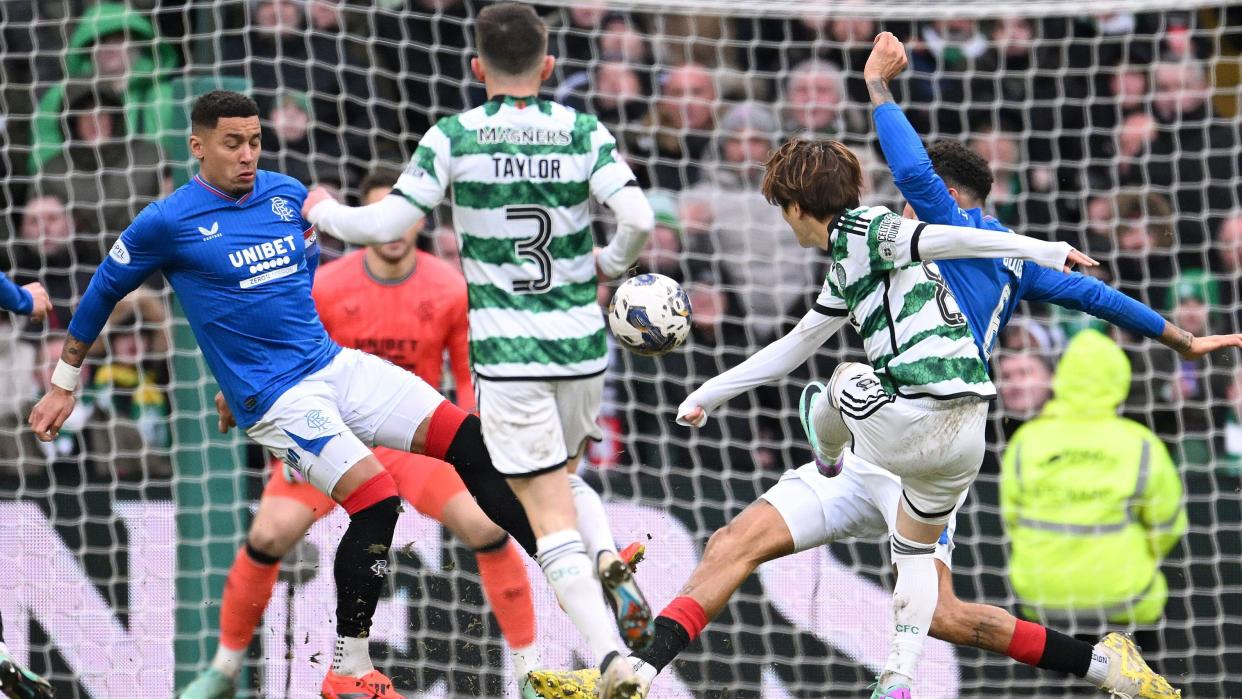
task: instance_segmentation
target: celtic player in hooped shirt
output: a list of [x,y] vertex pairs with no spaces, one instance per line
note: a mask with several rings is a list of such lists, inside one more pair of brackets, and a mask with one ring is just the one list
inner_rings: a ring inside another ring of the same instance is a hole
[[315,231],[300,215],[307,190],[287,175],[257,169],[261,130],[256,103],[238,92],[214,91],[201,96],[192,108],[190,146],[202,169],[194,179],[167,197],[146,207],[123,233],[93,277],[70,324],[66,344],[49,391],[34,408],[29,421],[40,440],[51,441],[72,410],[80,366],[116,303],[153,273],[162,271],[177,295],[203,355],[222,390],[216,401],[222,430],[236,423],[255,441],[282,458],[347,511],[351,520],[339,543],[333,568],[337,592],[336,649],[321,691],[326,699],[351,696],[398,697],[389,680],[371,666],[368,644],[369,629],[388,570],[389,549],[400,507],[396,484],[370,450],[374,446],[427,454],[466,472],[495,472],[480,439],[478,418],[453,405],[417,376],[371,354],[341,347],[329,337],[317,313],[311,291],[318,254]]
[[[547,51],[547,28],[528,5],[507,3],[486,7],[474,22],[479,56],[471,61],[475,75],[484,82],[490,99],[484,106],[443,119],[425,134],[392,196],[365,207],[345,207],[314,190],[306,200],[305,215],[323,231],[351,243],[370,244],[394,239],[450,195],[468,289],[471,356],[484,439],[495,463],[524,505],[538,540],[539,562],[566,613],[589,644],[603,670],[602,697],[627,697],[637,685],[632,671],[622,659],[599,588],[602,581],[627,646],[644,647],[650,639],[650,609],[618,555],[598,495],[572,473],[588,439],[601,437],[597,424],[607,357],[606,330],[596,299],[597,271],[616,277],[634,262],[655,222],[652,211],[627,165],[615,154],[615,139],[597,119],[535,96],[554,65]],[[594,254],[590,207],[592,197],[615,212],[619,229],[609,245]]]

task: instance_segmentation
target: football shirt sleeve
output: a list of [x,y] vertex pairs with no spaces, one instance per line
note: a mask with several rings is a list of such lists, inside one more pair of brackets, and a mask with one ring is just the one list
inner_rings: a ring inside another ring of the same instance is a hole
[[95,272],[69,325],[68,332],[75,338],[90,345],[97,338],[114,307],[121,299],[134,290],[148,277],[166,263],[170,243],[161,205],[157,202],[149,205],[143,209],[112,247],[107,257]]
[[447,135],[436,125],[427,131],[417,147],[411,160],[399,178],[393,190],[427,215],[442,202],[445,197],[451,178],[450,167],[451,145]]
[[4,274],[0,272],[0,310],[10,311],[25,315],[30,314],[33,309],[33,297],[30,292],[18,286]]
[[615,194],[628,185],[636,184],[636,178],[627,163],[616,153],[616,139],[604,125],[597,123],[591,135],[590,147],[593,158],[589,178],[589,187],[592,195],[599,203],[605,203]]

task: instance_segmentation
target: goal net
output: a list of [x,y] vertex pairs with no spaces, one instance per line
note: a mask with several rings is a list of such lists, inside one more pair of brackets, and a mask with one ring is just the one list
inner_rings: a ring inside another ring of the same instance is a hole
[[[603,492],[618,540],[648,545],[638,577],[657,608],[674,598],[711,535],[793,467],[812,459],[796,417],[799,390],[845,359],[863,359],[856,336],[847,330],[788,380],[738,397],[696,432],[674,424],[675,410],[689,391],[791,328],[810,305],[828,266],[825,252],[801,249],[757,189],[765,154],[788,136],[828,137],[848,143],[865,167],[865,202],[901,210],[903,202],[877,145],[862,71],[875,33],[888,29],[906,42],[911,62],[893,92],[925,142],[958,140],[986,159],[995,175],[986,210],[1021,234],[1071,242],[1102,262],[1103,279],[1197,334],[1242,332],[1242,154],[1239,130],[1242,10],[1227,3],[1169,0],[952,3],[766,0],[591,0],[540,4],[557,62],[543,96],[600,115],[654,205],[658,226],[637,267],[679,279],[693,300],[694,330],[684,349],[650,360],[613,348],[601,423],[606,438],[590,447],[586,477]],[[33,401],[45,388],[75,304],[114,239],[141,208],[189,179],[188,104],[215,87],[244,90],[259,100],[265,127],[262,166],[332,188],[352,203],[368,171],[402,167],[434,120],[487,99],[471,74],[473,0],[220,0],[133,0],[129,5],[53,0],[0,5],[0,204],[5,211],[1,269],[21,283],[42,281],[56,308],[45,324],[0,316],[0,615],[8,648],[54,682],[61,697],[170,696],[207,665],[215,649],[220,592],[268,472],[261,455],[237,434],[216,434],[213,382],[167,284],[154,278],[119,307],[89,362],[81,404],[55,443],[39,444],[23,423]],[[1185,362],[1161,345],[1120,334],[1133,374],[1121,413],[1151,428],[1177,467],[1189,524],[1144,595],[1167,584],[1167,605],[1153,618],[1113,626],[1138,632],[1160,670],[1191,696],[1242,695],[1242,382],[1237,353]],[[892,573],[884,540],[845,541],[763,565],[697,642],[656,683],[652,696],[862,696],[886,659]],[[473,557],[435,523],[408,511],[397,526],[395,560],[372,634],[374,658],[407,696],[499,696],[511,688],[507,654],[483,597]],[[1020,611],[999,467],[1007,441],[1051,396],[1051,372],[1070,337],[1095,323],[1079,312],[1030,303],[1009,323],[990,362],[1002,396],[991,412],[987,460],[956,525],[953,580],[959,598]],[[346,518],[338,512],[319,523],[289,557],[247,661],[240,696],[314,696],[332,650],[334,594],[330,562]],[[973,649],[929,640],[919,671],[919,696],[1058,695],[1083,683]],[[551,665],[582,666],[588,654],[532,564],[543,658]],[[1067,614],[1025,609],[1055,628],[1094,637],[1102,631],[1098,608]],[[458,255],[446,207],[433,214],[419,245],[448,260]],[[1099,483],[1105,457],[1088,455],[1063,478]],[[1037,552],[1045,580],[1059,575],[1057,553]],[[1141,521],[1143,476],[1123,516]],[[1112,572],[1133,567],[1132,551],[1118,549]],[[1099,494],[1069,486],[1081,506]],[[601,209],[597,239],[612,228]],[[326,238],[326,258],[346,249]]]

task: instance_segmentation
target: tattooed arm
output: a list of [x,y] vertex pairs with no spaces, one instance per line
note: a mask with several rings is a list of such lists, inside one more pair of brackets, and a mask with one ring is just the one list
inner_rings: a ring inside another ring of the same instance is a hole
[[1196,337],[1191,333],[1176,326],[1167,321],[1163,333],[1157,338],[1161,343],[1177,352],[1184,359],[1198,359],[1210,353],[1229,348],[1242,348],[1242,334],[1220,335],[1200,337]]

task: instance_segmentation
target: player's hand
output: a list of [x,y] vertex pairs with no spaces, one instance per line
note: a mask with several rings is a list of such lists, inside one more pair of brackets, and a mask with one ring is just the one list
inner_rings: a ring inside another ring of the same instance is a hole
[[679,424],[698,428],[705,424],[707,418],[706,411],[699,405],[688,406],[684,403],[679,409],[676,420]]
[[882,32],[875,37],[873,48],[864,67],[863,74],[865,81],[880,79],[887,83],[903,71],[908,63],[905,47],[891,32]]
[[1071,247],[1067,255],[1065,263],[1062,270],[1067,273],[1072,271],[1075,266],[1084,267],[1097,267],[1099,263],[1085,254]]
[[217,392],[215,399],[215,403],[218,416],[218,429],[221,434],[226,434],[236,423],[233,415],[221,392]]
[[76,401],[74,394],[61,388],[53,386],[38,402],[32,410],[28,422],[38,439],[44,442],[50,442],[56,438],[60,429],[73,411]]
[[1190,360],[1195,360],[1211,353],[1230,348],[1242,348],[1242,334],[1231,334],[1229,335],[1220,335],[1196,337],[1191,340],[1189,347],[1178,352],[1183,359]]
[[33,306],[30,316],[33,321],[42,321],[52,309],[49,295],[45,288],[38,282],[32,282],[21,287],[30,292],[33,299]]
[[310,218],[310,212],[315,206],[324,201],[333,199],[332,194],[325,188],[320,186],[316,186],[308,192],[307,196],[304,201],[301,214],[304,219],[313,223]]

